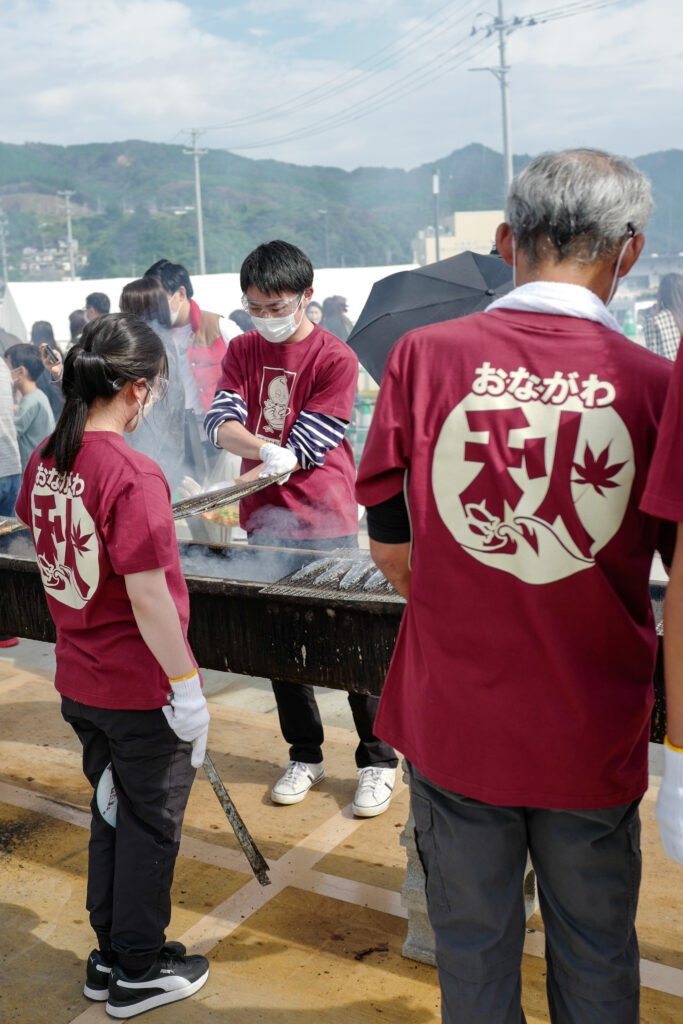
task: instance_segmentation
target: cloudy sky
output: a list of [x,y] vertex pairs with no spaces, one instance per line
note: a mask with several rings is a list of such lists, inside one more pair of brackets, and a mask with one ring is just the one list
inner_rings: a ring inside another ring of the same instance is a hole
[[[498,64],[498,34],[488,34],[499,0],[175,0],[4,0],[0,5],[0,78],[3,100],[0,141],[18,143],[36,141],[62,144],[139,139],[169,143],[187,142],[187,128],[206,128],[201,145],[306,165],[415,167],[475,141],[502,150],[500,88],[494,74],[469,70]],[[683,146],[683,3],[673,0],[504,0],[505,22],[521,21],[506,37],[513,151],[522,154],[583,143],[634,155]]]

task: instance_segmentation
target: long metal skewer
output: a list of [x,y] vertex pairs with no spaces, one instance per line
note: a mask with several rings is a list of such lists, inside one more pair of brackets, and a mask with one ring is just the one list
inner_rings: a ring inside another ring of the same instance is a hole
[[204,493],[175,502],[171,505],[174,519],[177,519],[199,514],[236,503],[242,498],[252,494],[283,479],[289,473],[283,473],[248,482]]
[[234,831],[237,838],[257,880],[262,887],[272,883],[267,873],[269,866],[260,852],[229,795],[208,753],[207,752],[203,764],[203,768],[216,795],[223,808],[227,818]]

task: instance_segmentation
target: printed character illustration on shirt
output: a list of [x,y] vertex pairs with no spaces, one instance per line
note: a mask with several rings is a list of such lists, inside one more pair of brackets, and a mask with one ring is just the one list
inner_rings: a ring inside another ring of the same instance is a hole
[[263,367],[260,395],[260,406],[261,410],[256,431],[256,435],[265,439],[280,443],[282,439],[287,415],[290,411],[289,402],[293,388],[296,374],[292,372],[277,368]]
[[614,535],[623,521],[634,474],[633,446],[627,428],[614,408],[615,389],[611,382],[573,372],[556,371],[549,377],[534,376],[523,366],[512,372],[494,369],[486,362],[475,373],[472,390],[446,418],[434,452],[431,481],[440,516],[456,540],[477,560],[512,574],[532,585],[556,581],[593,565],[595,555]]
[[83,607],[99,582],[99,569],[98,544],[93,521],[83,503],[84,482],[76,472],[61,477],[55,469],[47,469],[40,463],[31,496],[34,532],[38,564],[47,595],[72,608],[79,609]]

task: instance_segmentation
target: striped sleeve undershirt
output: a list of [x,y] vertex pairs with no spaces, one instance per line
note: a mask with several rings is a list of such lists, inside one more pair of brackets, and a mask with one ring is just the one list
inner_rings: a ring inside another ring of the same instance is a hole
[[231,420],[236,420],[245,426],[247,417],[247,406],[243,399],[234,391],[221,390],[216,392],[211,407],[204,420],[204,428],[209,439],[215,447],[220,448],[218,440],[218,430],[222,423]]
[[296,454],[300,467],[305,470],[321,467],[324,463],[327,452],[335,448],[343,441],[348,423],[336,417],[324,414],[302,410],[291,428],[286,446]]
[[[324,463],[327,452],[338,446],[343,441],[348,423],[334,416],[302,410],[291,428],[286,447],[293,451],[301,468],[305,470],[321,467]],[[243,399],[234,391],[221,390],[216,393],[209,411],[204,419],[204,428],[211,443],[216,447],[220,447],[218,440],[218,430],[222,423],[233,420],[245,425],[247,417],[247,406]]]

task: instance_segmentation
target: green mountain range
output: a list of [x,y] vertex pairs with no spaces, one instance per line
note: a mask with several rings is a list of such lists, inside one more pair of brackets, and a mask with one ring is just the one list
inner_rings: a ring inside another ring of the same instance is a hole
[[[440,220],[455,210],[502,209],[502,155],[481,145],[471,144],[442,159],[408,171],[386,168],[359,168],[351,172],[324,166],[301,166],[270,160],[250,160],[222,150],[209,150],[200,161],[207,273],[237,271],[245,255],[261,241],[281,236],[303,248],[317,266],[385,265],[412,261],[411,239],[434,220],[432,173],[437,167],[440,173]],[[0,144],[0,205],[7,219],[6,237],[10,279],[26,279],[30,274],[20,269],[24,247],[43,248],[66,236],[64,205],[57,192],[72,189],[73,235],[90,258],[83,277],[137,276],[159,257],[172,257],[197,273],[194,162],[182,147],[129,141],[118,143],[68,146]],[[683,175],[683,151],[673,150],[638,157],[635,161],[653,181],[656,209],[648,231],[646,252],[670,253],[683,248],[683,199],[679,185]],[[514,161],[516,172],[531,158],[519,155]]]

